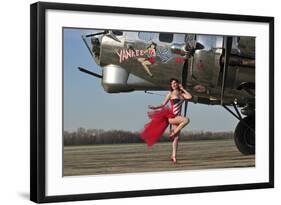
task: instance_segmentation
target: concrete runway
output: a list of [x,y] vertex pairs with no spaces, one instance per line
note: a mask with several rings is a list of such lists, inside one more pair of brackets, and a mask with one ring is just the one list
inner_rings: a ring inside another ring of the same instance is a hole
[[171,154],[171,143],[157,143],[152,148],[148,148],[145,143],[137,144],[100,145],[78,146],[66,146],[64,149],[64,176],[89,175],[106,174],[129,173],[163,171],[188,170],[192,170],[218,168],[249,167],[255,166],[255,155],[244,155],[239,152],[236,147],[233,140],[200,140],[202,141],[179,142],[177,160],[178,158],[178,163],[174,164],[168,159]]

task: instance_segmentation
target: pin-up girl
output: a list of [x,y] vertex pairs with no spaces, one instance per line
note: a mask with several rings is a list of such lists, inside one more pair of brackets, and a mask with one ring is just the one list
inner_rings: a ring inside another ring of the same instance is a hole
[[153,42],[147,47],[146,54],[149,56],[146,58],[138,58],[138,60],[142,65],[145,70],[150,77],[154,76],[153,75],[150,70],[149,67],[150,66],[155,63],[156,52],[156,48],[157,44]]

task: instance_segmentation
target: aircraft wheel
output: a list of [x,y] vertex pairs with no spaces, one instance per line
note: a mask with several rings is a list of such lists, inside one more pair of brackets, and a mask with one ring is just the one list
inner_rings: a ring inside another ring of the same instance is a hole
[[[255,154],[255,117],[253,116],[248,116],[243,119],[243,123],[241,120],[237,125],[237,126],[235,130],[234,137],[235,143],[238,149],[241,153],[246,155]],[[244,124],[246,123],[247,125]]]

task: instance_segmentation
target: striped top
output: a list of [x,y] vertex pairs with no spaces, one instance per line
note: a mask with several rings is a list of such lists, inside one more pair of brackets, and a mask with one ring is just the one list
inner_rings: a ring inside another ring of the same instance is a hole
[[184,101],[185,100],[178,98],[174,98],[176,99],[171,99],[171,106],[173,107],[171,107],[173,114],[177,116],[177,115],[181,115],[181,111],[182,105]]

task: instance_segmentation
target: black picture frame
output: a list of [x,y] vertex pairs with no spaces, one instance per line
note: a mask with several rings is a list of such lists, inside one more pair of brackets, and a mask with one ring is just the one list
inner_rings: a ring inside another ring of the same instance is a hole
[[[106,199],[114,198],[133,197],[190,193],[222,191],[268,188],[274,188],[274,18],[262,16],[236,15],[212,13],[195,12],[134,8],[73,4],[39,2],[31,5],[30,10],[30,103],[30,194],[30,200],[38,203],[70,201]],[[46,33],[45,29],[46,23],[46,12],[48,9],[70,11],[79,11],[94,12],[141,15],[147,15],[169,17],[175,17],[199,19],[205,19],[254,22],[269,24],[269,118],[269,180],[261,183],[237,184],[233,184],[217,186],[211,186],[184,188],[173,188],[167,189],[128,191],[66,195],[46,196],[46,189],[46,120],[46,82],[45,77],[46,71],[45,46]]]

